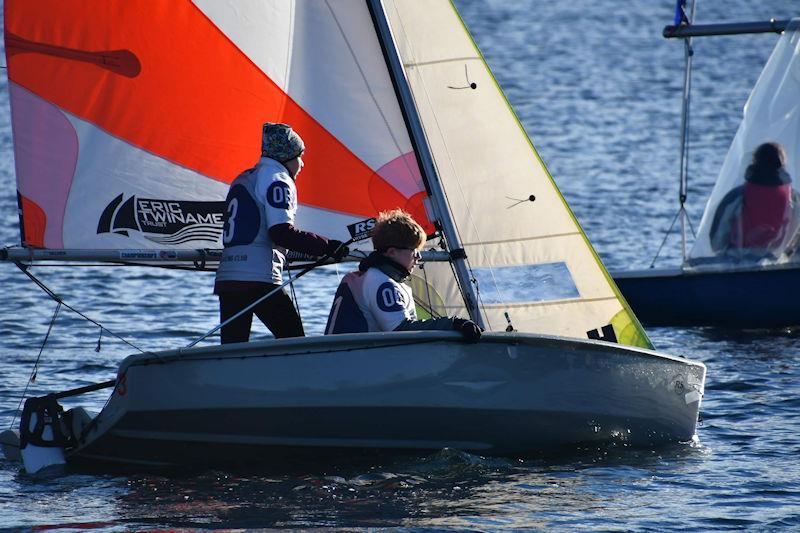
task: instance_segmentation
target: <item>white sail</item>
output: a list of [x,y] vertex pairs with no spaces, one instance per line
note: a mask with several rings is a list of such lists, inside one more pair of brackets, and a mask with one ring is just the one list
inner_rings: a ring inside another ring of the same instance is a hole
[[764,142],[777,142],[785,148],[787,159],[785,168],[792,180],[791,186],[794,191],[800,191],[800,96],[800,19],[793,19],[780,38],[762,71],[744,107],[743,118],[726,156],[707,204],[699,227],[697,237],[689,255],[689,264],[718,263],[748,264],[756,262],[777,264],[800,260],[794,251],[798,245],[797,230],[800,225],[800,206],[796,206],[783,234],[766,251],[756,251],[730,245],[729,235],[719,235],[720,220],[717,216],[719,207],[732,191],[745,184],[745,173],[752,160],[754,150]]
[[[523,129],[457,13],[450,2],[399,0],[384,4],[435,164],[478,287],[481,304],[488,328],[495,331],[507,328],[506,313],[517,330],[585,338],[590,331],[603,337],[603,328],[613,327],[615,338],[626,344],[650,346],[646,336],[609,277]],[[429,273],[448,311],[462,308],[460,296],[446,271],[439,277],[431,265]]]

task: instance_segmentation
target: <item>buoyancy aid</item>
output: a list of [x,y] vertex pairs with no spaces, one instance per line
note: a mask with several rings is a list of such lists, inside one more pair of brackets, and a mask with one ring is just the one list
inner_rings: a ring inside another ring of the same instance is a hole
[[325,334],[351,333],[373,331],[392,331],[405,320],[416,320],[417,316],[411,288],[402,282],[409,276],[409,272],[397,263],[377,252],[373,252],[359,264],[359,270],[345,275],[336,292],[325,330]]
[[285,262],[285,249],[273,243],[269,235],[269,228],[279,224],[294,224],[297,208],[297,197],[296,186],[288,171],[281,163],[263,156],[254,168],[246,170],[233,181],[227,196],[222,239],[224,248],[216,275],[216,282],[241,281],[281,284],[282,272]]
[[742,210],[731,234],[731,246],[738,248],[772,248],[778,246],[784,238],[792,210],[791,201],[791,184],[771,185],[764,185],[748,182],[744,185]]
[[368,321],[364,313],[364,305],[355,299],[361,295],[364,279],[364,272],[355,271],[345,275],[335,293],[334,300],[325,329],[325,334],[339,334],[365,332],[369,331]]

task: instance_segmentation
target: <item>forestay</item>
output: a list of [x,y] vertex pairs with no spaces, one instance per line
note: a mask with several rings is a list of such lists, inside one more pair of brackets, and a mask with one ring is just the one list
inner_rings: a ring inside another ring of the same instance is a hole
[[695,265],[710,263],[751,264],[779,264],[800,260],[800,256],[795,251],[800,244],[797,234],[799,224],[800,206],[794,205],[794,212],[787,211],[785,228],[770,245],[769,249],[751,250],[730,246],[730,235],[719,235],[721,226],[718,209],[731,192],[745,184],[745,172],[752,159],[754,150],[764,142],[778,142],[785,148],[787,157],[785,169],[792,178],[791,186],[794,191],[800,190],[800,102],[800,19],[793,19],[781,37],[761,73],[744,107],[743,118],[727,154],[704,212],[695,242],[689,256],[689,263]]
[[[452,217],[465,250],[485,323],[491,331],[505,330],[508,316],[516,330],[583,338],[588,335],[631,345],[650,346],[649,340],[611,281],[500,90],[453,6],[447,1],[397,0],[382,3],[408,80],[392,79],[367,2],[278,0],[227,2],[208,0],[156,3],[145,0],[103,0],[75,9],[70,2],[6,0],[6,43],[23,245],[51,249],[182,249],[219,248],[227,186],[242,171],[258,159],[261,124],[266,121],[290,123],[306,142],[305,167],[298,181],[298,227],[345,241],[367,228],[365,221],[383,210],[400,207],[411,212],[433,237],[429,247],[443,246],[431,220]],[[464,301],[448,263],[429,264],[417,274],[415,294],[423,307],[447,314],[464,313]],[[431,154],[416,154],[395,85],[408,82]],[[433,215],[417,160],[430,156],[443,187],[449,212]]]

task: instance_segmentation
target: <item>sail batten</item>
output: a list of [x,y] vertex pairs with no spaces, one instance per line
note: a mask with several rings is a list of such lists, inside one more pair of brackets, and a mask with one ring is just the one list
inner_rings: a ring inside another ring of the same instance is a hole
[[479,56],[465,56],[463,57],[459,57],[442,59],[438,60],[431,60],[423,62],[414,62],[404,63],[403,66],[407,68],[421,67],[446,63],[460,62],[465,61],[470,61],[483,62]]
[[572,304],[581,305],[585,303],[598,302],[616,302],[616,297],[599,297],[597,298],[584,298],[572,300],[562,300],[543,302],[512,303],[494,304],[490,303],[482,305],[488,308],[506,309],[542,307],[560,305],[567,305]]
[[569,232],[567,233],[553,234],[537,236],[521,237],[511,239],[497,240],[487,240],[472,242],[464,242],[463,246],[478,246],[496,244],[500,244],[533,240],[556,239],[566,237],[573,237],[577,236],[581,237],[584,235],[580,232]]

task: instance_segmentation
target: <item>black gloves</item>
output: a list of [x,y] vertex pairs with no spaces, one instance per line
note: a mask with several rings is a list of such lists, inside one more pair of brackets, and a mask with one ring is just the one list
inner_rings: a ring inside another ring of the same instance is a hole
[[334,240],[329,240],[326,248],[323,255],[330,257],[335,261],[341,261],[345,256],[349,255],[349,249],[342,241]]
[[470,343],[475,343],[479,341],[483,330],[474,322],[468,319],[456,317],[453,320],[453,329],[461,333],[465,340]]

